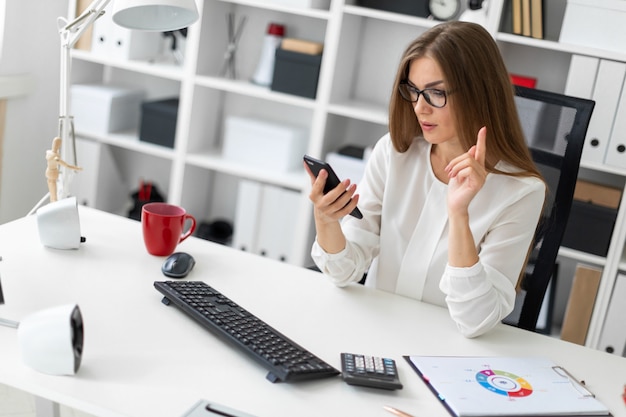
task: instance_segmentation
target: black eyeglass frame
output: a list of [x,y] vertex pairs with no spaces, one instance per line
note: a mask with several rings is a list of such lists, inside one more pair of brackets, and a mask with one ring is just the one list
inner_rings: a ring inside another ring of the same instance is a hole
[[[431,106],[435,108],[444,108],[447,104],[447,98],[449,93],[448,91],[436,88],[426,88],[421,90],[416,87],[412,85],[407,81],[402,81],[399,85],[398,90],[401,98],[408,102],[415,103],[419,100],[420,95],[423,95],[427,103]],[[431,100],[430,91],[439,93],[443,93],[444,104],[440,106],[434,104]],[[405,91],[403,90],[403,86],[413,91],[417,94],[415,100],[412,100],[410,96],[408,97],[404,95]]]

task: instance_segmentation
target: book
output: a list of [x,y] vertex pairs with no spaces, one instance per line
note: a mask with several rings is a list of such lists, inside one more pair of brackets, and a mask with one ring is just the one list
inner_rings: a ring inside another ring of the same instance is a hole
[[510,0],[512,4],[512,33],[520,35],[522,34],[522,0]]
[[323,44],[318,42],[314,42],[300,39],[288,38],[284,38],[281,43],[281,49],[305,54],[312,55],[320,55],[323,51]]
[[461,417],[514,416],[611,416],[607,407],[594,397],[592,393],[566,370],[549,359],[538,357],[473,357],[451,356],[403,356],[453,416]]
[[522,15],[521,19],[522,27],[522,35],[527,36],[531,36],[531,25],[530,0],[521,0],[521,7]]
[[533,38],[542,39],[544,38],[543,21],[543,0],[531,0],[530,9],[530,23],[531,35]]
[[598,268],[589,267],[584,265],[577,265],[573,283],[566,309],[561,332],[561,339],[577,344],[584,345],[597,293],[601,278],[602,270]]

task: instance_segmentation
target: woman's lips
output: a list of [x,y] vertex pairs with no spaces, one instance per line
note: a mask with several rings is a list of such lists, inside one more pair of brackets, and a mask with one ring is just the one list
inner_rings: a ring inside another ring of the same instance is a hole
[[426,122],[420,122],[420,125],[422,129],[424,132],[431,131],[437,126],[437,125]]

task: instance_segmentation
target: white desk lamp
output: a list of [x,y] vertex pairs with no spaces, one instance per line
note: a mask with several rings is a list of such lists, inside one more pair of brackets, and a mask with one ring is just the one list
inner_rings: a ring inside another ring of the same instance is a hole
[[[78,305],[70,304],[37,312],[27,317],[20,323],[0,318],[0,325],[18,328],[18,335],[24,363],[36,370],[51,375],[71,375],[77,372],[81,361],[83,345],[83,319]],[[82,242],[76,197],[69,197],[69,186],[73,171],[61,164],[56,197],[51,196],[50,203],[42,207],[47,197],[46,195],[29,213],[37,212],[40,241],[46,246],[58,249],[77,249]],[[61,139],[61,159],[72,165],[77,165],[73,127],[69,101],[71,60],[70,51],[83,33],[101,15],[111,0],[95,0],[87,9],[71,22],[63,18],[58,18],[61,43],[61,65],[59,135]],[[151,31],[173,31],[189,26],[199,17],[194,0],[116,0],[112,18],[118,25],[131,29]]]
[[[111,0],[95,0],[79,16],[69,22],[63,17],[58,18],[58,27],[61,43],[60,76],[60,99],[59,136],[61,140],[61,152],[60,159],[67,164],[78,166],[72,116],[70,110],[71,56],[70,52],[78,40],[97,18],[104,14],[104,10]],[[176,30],[189,26],[199,18],[195,0],[115,0],[112,18],[115,23],[129,29],[164,32]],[[61,249],[77,249],[81,242],[77,204],[75,200],[69,203],[62,201],[70,196],[70,186],[74,170],[61,164],[56,185],[56,197],[50,196],[50,202],[41,215],[38,209],[45,201],[45,196],[30,213],[37,210],[40,238],[45,246]],[[59,231],[68,231],[68,236],[64,236]],[[57,224],[50,224],[51,220]],[[78,239],[75,232],[78,231]]]
[[[112,18],[115,23],[125,28],[138,30],[163,32],[177,30],[188,26],[198,19],[198,12],[194,0],[114,0]],[[61,61],[59,135],[62,143],[61,154],[61,159],[73,165],[78,165],[76,154],[72,120],[69,101],[70,91],[71,56],[70,52],[78,40],[97,18],[104,14],[104,10],[111,0],[96,0],[75,19],[70,22],[63,18],[58,18],[59,33],[61,42]],[[70,195],[69,188],[73,171],[62,167],[58,195],[59,200]]]

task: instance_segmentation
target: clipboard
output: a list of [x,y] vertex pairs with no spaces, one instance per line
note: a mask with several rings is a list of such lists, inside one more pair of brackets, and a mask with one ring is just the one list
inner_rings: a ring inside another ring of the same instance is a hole
[[590,391],[564,368],[545,358],[535,357],[472,357],[450,356],[403,356],[441,402],[453,417],[482,417],[497,416],[501,417],[574,416],[612,416],[608,408]]

